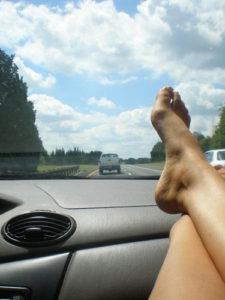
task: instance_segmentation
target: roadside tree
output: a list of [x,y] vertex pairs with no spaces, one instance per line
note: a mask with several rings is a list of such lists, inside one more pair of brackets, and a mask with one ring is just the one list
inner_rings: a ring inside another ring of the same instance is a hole
[[225,106],[222,106],[220,109],[220,117],[218,125],[217,124],[216,129],[214,135],[212,136],[210,145],[212,149],[216,149],[225,148]]
[[150,153],[152,163],[153,162],[157,162],[164,161],[165,159],[165,150],[164,146],[162,142],[157,142],[153,147]]
[[43,149],[42,141],[39,136],[37,128],[35,124],[35,111],[32,102],[27,100],[27,87],[25,83],[18,73],[18,68],[13,61],[14,56],[8,56],[5,52],[0,49],[0,154],[1,158],[0,163],[0,171],[35,171],[39,162],[40,153]]

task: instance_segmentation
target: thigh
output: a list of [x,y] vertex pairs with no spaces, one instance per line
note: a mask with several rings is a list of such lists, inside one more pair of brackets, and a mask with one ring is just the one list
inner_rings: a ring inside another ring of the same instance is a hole
[[187,300],[225,300],[225,285],[207,252],[189,216],[185,215],[174,225],[171,231],[169,249],[151,295],[149,299],[152,300],[168,300],[172,299]]

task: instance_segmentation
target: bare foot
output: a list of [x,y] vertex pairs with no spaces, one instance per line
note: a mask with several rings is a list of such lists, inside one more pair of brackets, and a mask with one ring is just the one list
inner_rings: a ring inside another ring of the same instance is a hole
[[215,168],[224,180],[225,180],[225,167],[221,166],[217,166],[213,167]]
[[197,141],[189,131],[190,117],[186,108],[178,92],[174,92],[172,88],[165,87],[159,91],[156,98],[156,102],[151,114],[151,121],[165,146],[166,154],[166,160],[165,167],[156,188],[155,195],[158,206],[163,210],[169,213],[186,213],[187,211],[184,202],[188,189],[197,183],[199,179],[199,173],[206,168],[211,168],[207,162],[199,146]]

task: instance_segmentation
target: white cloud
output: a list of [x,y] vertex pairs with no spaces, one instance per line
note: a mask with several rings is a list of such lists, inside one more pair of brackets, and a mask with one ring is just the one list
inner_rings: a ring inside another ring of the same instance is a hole
[[191,13],[194,13],[195,11],[195,3],[192,2],[194,1],[186,0],[181,0],[183,1],[177,0],[170,0],[168,1],[170,5],[174,6],[174,5],[179,7],[179,8],[182,12],[186,12],[187,11]]
[[[51,73],[56,72],[69,75],[76,74],[91,76],[97,80],[103,85],[124,84],[136,80],[131,74],[143,70],[149,70],[154,77],[165,73],[177,81],[177,88],[181,93],[193,116],[192,121],[192,130],[197,130],[207,134],[211,134],[211,127],[216,123],[218,112],[218,107],[225,99],[224,89],[215,88],[217,83],[224,87],[225,77],[225,62],[224,58],[225,40],[225,0],[201,0],[197,1],[191,0],[142,0],[137,8],[137,13],[132,17],[125,13],[117,11],[112,0],[97,2],[93,0],[80,0],[78,6],[71,2],[66,4],[64,8],[52,8],[45,5],[39,5],[0,1],[0,45],[11,49],[17,54],[16,58],[25,79],[31,86],[48,87],[54,85],[55,79]],[[116,116],[110,116],[97,112],[90,114],[84,114],[52,97],[44,95],[31,95],[30,99],[34,102],[37,113],[38,125],[46,147],[50,148],[59,145],[83,145],[85,150],[95,147],[103,150],[112,147],[124,148],[124,153],[136,153],[142,149],[150,149],[150,145],[156,140],[156,134],[151,140],[150,131],[146,124],[147,108],[142,108],[121,113]],[[114,108],[116,104],[105,98],[90,98],[88,104],[108,108]],[[23,60],[45,68],[47,76],[42,75],[24,65]],[[51,133],[49,138],[46,133]]]
[[189,110],[192,117],[191,126],[191,131],[197,131],[201,132],[206,135],[212,135],[214,128],[218,121],[219,109],[222,104],[225,104],[225,89],[216,88],[211,84],[200,83],[192,81],[190,82],[180,83],[176,88],[180,93],[186,105]]
[[113,109],[115,108],[115,104],[110,100],[104,97],[100,98],[99,100],[94,97],[92,97],[88,99],[88,105],[93,105],[99,107],[101,107],[109,109]]
[[95,112],[85,114],[80,112],[69,106],[64,104],[59,100],[49,96],[34,94],[28,98],[34,103],[34,107],[37,113],[37,125],[45,148],[50,151],[61,145],[66,149],[72,148],[77,146],[86,151],[94,150],[109,151],[114,151],[119,153],[123,158],[134,157],[149,156],[149,152],[158,139],[156,134],[151,126],[149,120],[150,108],[142,108],[126,111],[113,116],[109,116],[103,113]]
[[191,113],[192,114],[198,114],[201,112],[202,115],[217,113],[218,115],[218,110],[220,106],[220,105],[225,103],[225,90],[223,89],[218,88],[214,88],[213,85],[191,81],[192,82],[184,82],[179,84],[176,88],[181,94]]
[[19,44],[22,41],[27,39],[29,35],[29,22],[28,20],[21,17],[19,13],[23,8],[20,3],[21,2],[16,3],[5,1],[0,1],[0,18],[1,22],[0,31],[0,45],[3,47],[13,48]]
[[15,57],[14,60],[15,64],[18,66],[19,70],[18,70],[20,75],[23,76],[24,80],[28,85],[28,87],[32,89],[33,88],[37,87],[44,88],[49,88],[55,85],[56,81],[56,78],[52,75],[50,74],[46,77],[45,77],[40,73],[37,72],[26,66],[25,65],[23,61],[18,57]]
[[121,81],[123,85],[124,84],[128,83],[134,81],[135,81],[139,78],[136,76],[131,76],[127,78],[126,78]]
[[[151,109],[145,107],[124,111],[112,116],[95,111],[90,113],[83,113],[68,105],[64,104],[58,99],[45,95],[32,94],[29,98],[34,104],[35,109],[37,112],[37,126],[45,147],[49,150],[55,149],[58,145],[62,145],[67,149],[77,146],[86,151],[97,150],[118,152],[123,158],[134,157],[149,156],[149,152],[153,146],[159,139],[156,133],[150,124],[149,118]],[[218,120],[218,110],[220,105],[224,102],[225,96],[225,91],[208,84],[197,83],[193,81],[179,84],[176,88],[181,94],[192,116],[191,130],[201,132],[205,135],[211,135]],[[100,101],[93,98],[92,102]]]
[[29,100],[33,102],[35,107],[35,108],[41,116],[49,116],[68,117],[73,117],[74,113],[74,112],[73,108],[68,105],[64,104],[58,100],[53,97],[42,94],[33,94],[29,96]]
[[[212,2],[208,0],[191,1],[166,0],[162,1],[150,0],[143,1],[138,5],[136,14],[132,17],[125,13],[117,11],[112,0],[97,2],[93,0],[82,0],[77,7],[71,2],[62,9],[51,8],[44,5],[19,4],[5,1],[0,1],[0,16],[1,20],[0,39],[1,44],[14,49],[19,57],[30,60],[35,64],[41,64],[50,72],[58,71],[67,74],[75,73],[92,75],[96,78],[108,78],[102,75],[115,73],[128,74],[143,69],[151,69],[156,76],[165,73],[179,81],[184,80],[208,80],[223,84],[225,75],[224,51],[225,45],[225,2],[216,0]],[[105,79],[105,84],[114,83],[109,79]]]
[[213,116],[208,115],[204,116],[198,115],[194,115],[192,118],[191,126],[192,132],[199,132],[206,136],[212,136],[214,132],[215,128],[216,123],[217,125],[218,119],[215,115]]
[[109,85],[122,84],[126,84],[130,82],[138,80],[138,77],[136,76],[132,76],[122,79],[110,79],[106,77],[102,77],[99,79],[98,80],[100,84],[105,85]]
[[102,78],[98,79],[99,83],[103,85],[113,85],[118,83],[118,80],[114,79],[110,79],[105,77],[100,77]]

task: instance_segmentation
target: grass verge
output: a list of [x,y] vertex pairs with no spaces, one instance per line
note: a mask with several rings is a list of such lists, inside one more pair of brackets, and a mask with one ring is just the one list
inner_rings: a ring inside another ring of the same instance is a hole
[[[59,170],[59,169],[72,167],[75,165],[60,165],[62,166],[54,165],[39,165],[37,169],[38,172],[41,173],[50,171]],[[79,165],[79,172],[90,172],[98,168],[98,165]]]
[[[52,171],[61,169],[65,168],[69,168],[75,166],[73,165],[62,165],[60,166],[56,165],[39,165],[37,169],[38,172],[40,173]],[[89,165],[81,164],[83,165],[79,165],[79,169],[78,172],[91,172],[97,169],[98,169],[98,165]]]
[[82,172],[90,172],[95,170],[98,169],[98,165],[79,165],[79,171]]
[[139,166],[143,166],[151,168],[152,166],[152,168],[156,168],[163,169],[165,162],[166,161],[161,161],[163,162],[155,162],[151,163],[139,164]]
[[65,168],[73,167],[75,165],[60,165],[62,166],[54,165],[39,165],[37,169],[38,172],[41,173],[51,171],[57,170]]

